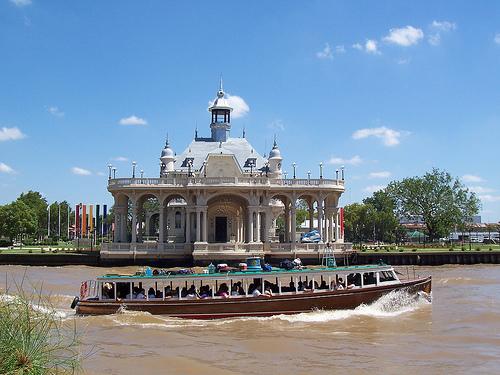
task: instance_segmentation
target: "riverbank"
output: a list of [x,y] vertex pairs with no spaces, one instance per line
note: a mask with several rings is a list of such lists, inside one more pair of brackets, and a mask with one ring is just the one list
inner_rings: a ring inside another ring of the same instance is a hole
[[[347,254],[336,254],[337,264],[342,265],[347,264],[356,265],[377,263],[381,261],[393,265],[426,265],[435,266],[449,264],[500,264],[500,249],[479,248],[470,250],[466,249],[425,249],[376,250],[364,251],[357,251]],[[188,267],[193,266],[193,258],[178,260],[158,260],[130,259],[101,259],[98,251],[84,250],[75,251],[51,250],[39,248],[35,250],[21,249],[0,249],[0,265],[52,266],[82,265],[100,267],[129,266],[135,265],[139,266],[146,265],[161,267],[183,266]],[[316,264],[321,263],[321,254],[313,256],[305,256],[298,253],[290,253],[289,258],[300,257],[305,264]],[[266,261],[274,265],[278,264],[285,257],[266,256]]]

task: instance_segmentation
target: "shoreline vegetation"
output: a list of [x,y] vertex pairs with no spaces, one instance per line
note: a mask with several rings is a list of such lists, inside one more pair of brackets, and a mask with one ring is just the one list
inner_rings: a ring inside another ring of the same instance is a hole
[[76,321],[65,321],[53,308],[46,297],[37,291],[31,294],[24,292],[21,283],[12,294],[6,286],[6,291],[0,290],[0,374],[9,374],[37,375],[54,374],[74,374],[81,370],[81,358],[79,350],[79,336],[76,329]]

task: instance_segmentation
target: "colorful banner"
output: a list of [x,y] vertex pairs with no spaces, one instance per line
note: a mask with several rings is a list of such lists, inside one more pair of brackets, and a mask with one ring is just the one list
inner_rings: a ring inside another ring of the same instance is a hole
[[107,205],[103,205],[103,235],[107,235],[108,231],[107,224]]
[[101,228],[100,211],[100,206],[98,203],[96,206],[96,235],[99,237],[101,234]]
[[80,236],[80,216],[79,218],[80,212],[80,205],[82,204],[78,204],[76,205],[75,216],[75,234],[74,232],[75,238],[79,238]]
[[82,208],[82,237],[87,237],[87,218],[86,209],[86,205],[84,204]]
[[93,205],[89,205],[89,234],[92,235],[94,230],[94,222],[93,209]]

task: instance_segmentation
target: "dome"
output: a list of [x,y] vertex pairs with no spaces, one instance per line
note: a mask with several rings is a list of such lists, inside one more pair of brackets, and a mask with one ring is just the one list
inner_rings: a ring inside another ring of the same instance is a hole
[[209,111],[213,111],[215,109],[223,109],[227,110],[232,111],[233,109],[229,104],[226,98],[225,97],[225,93],[221,90],[219,90],[217,94],[217,98],[213,101],[213,103],[208,109]]
[[164,148],[161,153],[161,159],[173,159],[175,156],[174,152],[170,147],[168,139],[168,137]]
[[272,149],[269,154],[269,159],[274,158],[282,158],[281,155],[280,151],[277,145],[276,141],[275,141]]

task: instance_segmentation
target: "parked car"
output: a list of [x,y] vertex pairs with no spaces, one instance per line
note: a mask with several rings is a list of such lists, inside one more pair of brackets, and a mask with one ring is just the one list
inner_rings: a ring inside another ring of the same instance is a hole
[[318,230],[313,230],[302,235],[301,240],[302,243],[317,243],[321,241],[321,237]]

